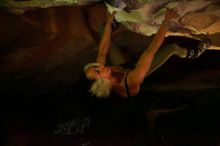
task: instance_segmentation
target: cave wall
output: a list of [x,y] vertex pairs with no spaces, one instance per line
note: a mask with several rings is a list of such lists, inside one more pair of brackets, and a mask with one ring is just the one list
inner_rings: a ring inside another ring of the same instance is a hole
[[0,10],[1,20],[0,31],[1,35],[0,37],[1,73],[1,77],[5,79],[23,80],[24,79],[32,79],[34,83],[53,85],[73,84],[78,80],[80,75],[82,72],[84,64],[93,61],[97,50],[96,48],[99,37],[99,31],[101,26],[105,20],[106,14],[105,5],[93,5],[87,8],[82,7],[67,7],[67,6],[33,10],[27,12],[22,15],[16,15]]

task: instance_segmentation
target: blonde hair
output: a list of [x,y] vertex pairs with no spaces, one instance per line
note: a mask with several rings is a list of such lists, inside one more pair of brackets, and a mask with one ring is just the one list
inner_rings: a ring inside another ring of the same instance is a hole
[[110,94],[112,87],[112,86],[111,82],[107,79],[103,78],[100,78],[96,80],[92,85],[90,91],[92,94],[93,95],[94,95],[98,98],[104,98],[104,99],[108,97]]
[[93,67],[100,66],[102,64],[98,63],[89,63],[85,65],[83,71],[85,72],[88,68]]

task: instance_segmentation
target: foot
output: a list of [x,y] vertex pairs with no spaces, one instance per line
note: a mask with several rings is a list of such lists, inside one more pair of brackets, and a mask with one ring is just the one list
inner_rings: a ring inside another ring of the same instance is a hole
[[186,58],[191,59],[198,58],[211,44],[211,40],[208,38],[206,38],[202,40],[201,41],[198,45],[197,48],[191,49],[189,49],[187,54]]

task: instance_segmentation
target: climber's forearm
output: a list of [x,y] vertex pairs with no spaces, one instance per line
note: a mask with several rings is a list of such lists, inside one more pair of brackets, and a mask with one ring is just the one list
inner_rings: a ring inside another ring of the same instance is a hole
[[111,44],[111,38],[112,26],[113,16],[111,15],[107,20],[104,30],[103,35],[100,42],[97,56],[96,62],[101,63],[99,64],[105,65],[106,59],[106,57],[108,53],[110,44]]

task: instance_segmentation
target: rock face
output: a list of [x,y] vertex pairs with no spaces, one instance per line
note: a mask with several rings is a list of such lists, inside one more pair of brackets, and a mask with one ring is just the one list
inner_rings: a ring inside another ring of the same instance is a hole
[[[1,74],[15,79],[30,78],[34,77],[37,81],[46,80],[50,83],[54,82],[61,83],[74,83],[78,78],[79,74],[83,68],[83,65],[92,60],[92,56],[94,56],[96,42],[94,40],[86,23],[85,17],[86,13],[81,8],[67,7],[60,7],[58,8],[40,9],[26,13],[20,16],[15,16],[1,11],[2,18],[2,22],[6,25],[1,25],[1,61],[2,59],[1,68]],[[16,24],[14,28],[10,25]]]
[[31,10],[29,9],[42,8],[46,8],[60,6],[75,6],[91,4],[92,3],[100,1],[98,0],[9,0],[11,1],[5,0],[1,0],[0,5],[0,7],[2,7],[8,10],[13,13],[18,14],[22,14],[26,11]]
[[[84,7],[73,7],[67,6],[57,7],[53,7],[28,11],[21,15],[15,15],[1,10],[0,13],[1,20],[0,31],[1,34],[0,39],[0,70],[1,90],[10,90],[12,85],[21,86],[20,82],[26,86],[51,87],[64,86],[62,87],[70,86],[78,82],[80,79],[84,65],[89,62],[93,62],[95,58],[97,50],[97,46],[100,38],[100,31],[105,21],[106,15],[106,5],[98,3]],[[123,53],[124,57],[128,60],[134,61],[133,59],[137,58],[150,41],[151,37],[135,34],[120,25],[118,30],[113,33],[112,41],[116,44]],[[197,16],[191,15],[182,20],[182,23],[189,23],[190,25],[194,25],[194,21],[188,21],[186,20]],[[213,39],[219,44],[219,35],[215,33],[215,37],[213,34]],[[210,24],[207,22],[199,27],[202,28]],[[217,79],[218,71],[213,71],[216,75],[215,79]],[[186,78],[183,83],[191,83]],[[214,19],[210,19],[210,21],[215,21]],[[207,75],[209,72],[203,72]],[[216,82],[215,86],[219,84]],[[169,70],[168,66],[165,67]],[[192,76],[196,76],[194,73]],[[205,62],[206,59],[202,60]],[[174,63],[177,64],[178,61]]]
[[[170,21],[169,30],[170,30],[167,36],[183,36],[192,38],[200,40],[201,38],[201,34],[206,34],[213,35],[219,33],[220,21],[219,17],[220,7],[219,2],[213,1],[212,0],[206,1],[201,0],[185,1],[174,0],[160,1],[155,0],[149,1],[145,1],[142,3],[139,2],[139,6],[132,8],[131,5],[137,6],[137,3],[129,3],[123,0],[116,0],[115,5],[111,5],[107,4],[108,9],[110,12],[117,11],[116,20],[123,24],[126,28],[132,31],[146,36],[150,36],[156,33],[159,27],[162,23],[164,19],[166,8],[167,7],[176,9],[178,17]],[[219,49],[218,45],[214,44],[210,49]]]

